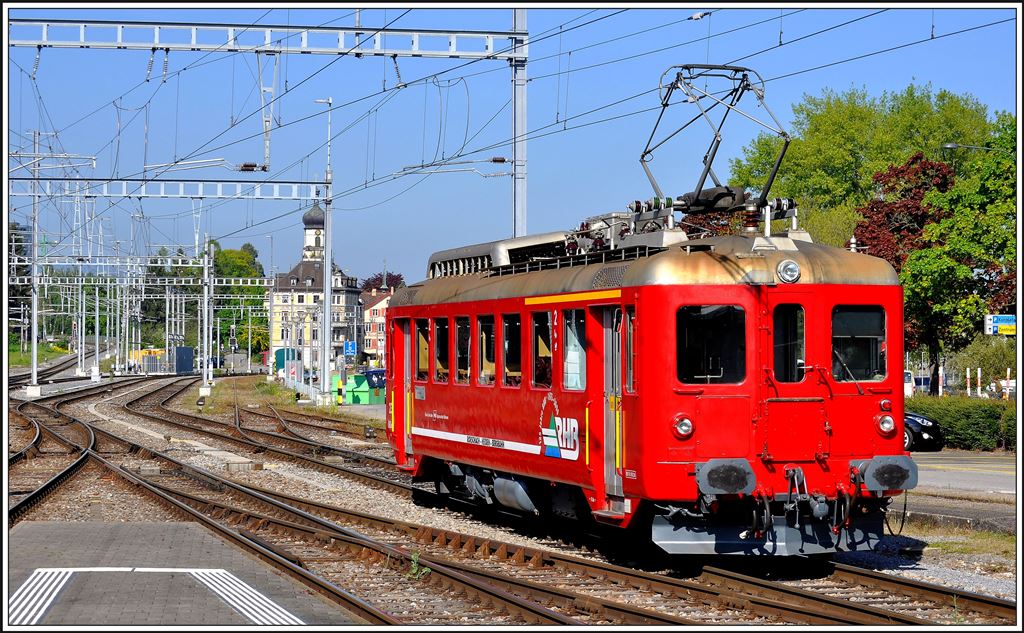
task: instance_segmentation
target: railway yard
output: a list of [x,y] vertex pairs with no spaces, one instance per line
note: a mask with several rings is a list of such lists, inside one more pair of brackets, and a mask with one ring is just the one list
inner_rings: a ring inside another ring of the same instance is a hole
[[396,469],[382,432],[365,418],[328,416],[260,399],[259,377],[220,378],[209,405],[198,407],[196,377],[125,378],[69,387],[31,402],[12,395],[8,404],[9,624],[164,624],[643,625],[1015,625],[1017,621],[1015,560],[940,546],[958,538],[955,532],[930,532],[912,521],[874,553],[836,555],[835,560],[789,560],[783,575],[776,560],[760,564],[732,559],[665,562],[626,542],[614,547],[579,529],[535,525],[511,514],[465,507],[439,497],[432,485],[415,484]]

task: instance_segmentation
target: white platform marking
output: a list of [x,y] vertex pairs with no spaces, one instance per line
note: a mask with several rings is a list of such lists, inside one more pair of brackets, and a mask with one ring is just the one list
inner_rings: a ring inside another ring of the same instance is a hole
[[38,622],[74,573],[95,572],[147,573],[187,573],[211,590],[229,605],[252,622],[261,625],[304,625],[302,621],[228,571],[221,569],[191,568],[85,567],[81,568],[37,568],[11,597],[9,603],[10,625],[32,625]]

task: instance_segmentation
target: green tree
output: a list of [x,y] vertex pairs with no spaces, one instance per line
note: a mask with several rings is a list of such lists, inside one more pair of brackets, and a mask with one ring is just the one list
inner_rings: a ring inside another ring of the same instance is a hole
[[[950,358],[947,364],[950,369],[962,376],[967,369],[981,368],[984,383],[1005,379],[1006,368],[1011,368],[1012,377],[1016,378],[1016,346],[1012,338],[982,334],[978,334],[970,344]],[[972,373],[972,382],[976,376]]]
[[[841,94],[828,89],[819,97],[807,95],[793,108],[792,141],[771,192],[771,196],[792,197],[798,201],[803,224],[818,241],[837,246],[845,245],[860,218],[856,210],[878,193],[873,175],[885,171],[889,165],[904,163],[908,157],[920,151],[928,158],[940,158],[941,146],[952,139],[962,144],[978,144],[988,132],[987,109],[972,96],[940,91],[934,94],[930,86],[909,86],[901,92],[885,93],[874,99],[866,91],[853,88]],[[742,157],[731,161],[730,184],[756,190],[764,184],[781,147],[782,140],[773,134],[763,133],[744,148]]]
[[960,178],[954,179],[952,170],[944,164],[928,161],[920,152],[904,164],[876,176],[882,195],[859,210],[864,218],[856,227],[857,242],[867,247],[868,253],[887,259],[898,272],[905,296],[906,338],[909,348],[921,345],[928,350],[932,393],[937,393],[939,356],[944,350],[948,355],[970,343],[980,329],[986,312],[1015,311],[1016,281],[1016,177],[1015,164],[1016,118],[1001,112],[984,145],[1001,151],[981,151],[958,168]]

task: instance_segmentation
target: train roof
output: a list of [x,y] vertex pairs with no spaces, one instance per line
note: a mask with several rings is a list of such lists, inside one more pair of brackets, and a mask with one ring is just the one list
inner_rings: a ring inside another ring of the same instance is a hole
[[[898,285],[898,275],[885,260],[864,254],[811,242],[804,232],[798,232],[797,236],[778,235],[767,238],[751,235],[727,235],[682,241],[665,246],[636,246],[562,257],[539,257],[527,262],[435,276],[397,291],[390,305],[394,307],[500,299],[649,285],[761,285],[778,283],[775,270],[783,260],[793,260],[800,266],[801,274],[794,286],[816,284]],[[489,243],[476,250],[494,249],[494,243]],[[464,249],[452,249],[441,253],[452,253]],[[465,252],[474,251],[474,247],[466,247]]]

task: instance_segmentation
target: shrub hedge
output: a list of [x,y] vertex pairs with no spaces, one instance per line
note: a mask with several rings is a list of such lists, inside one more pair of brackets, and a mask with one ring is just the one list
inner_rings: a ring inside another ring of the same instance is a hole
[[925,415],[937,421],[943,433],[946,447],[973,450],[993,450],[998,447],[1015,450],[1016,446],[1016,403],[1012,400],[996,400],[973,398],[962,396],[946,397],[916,396],[906,399],[905,409]]

